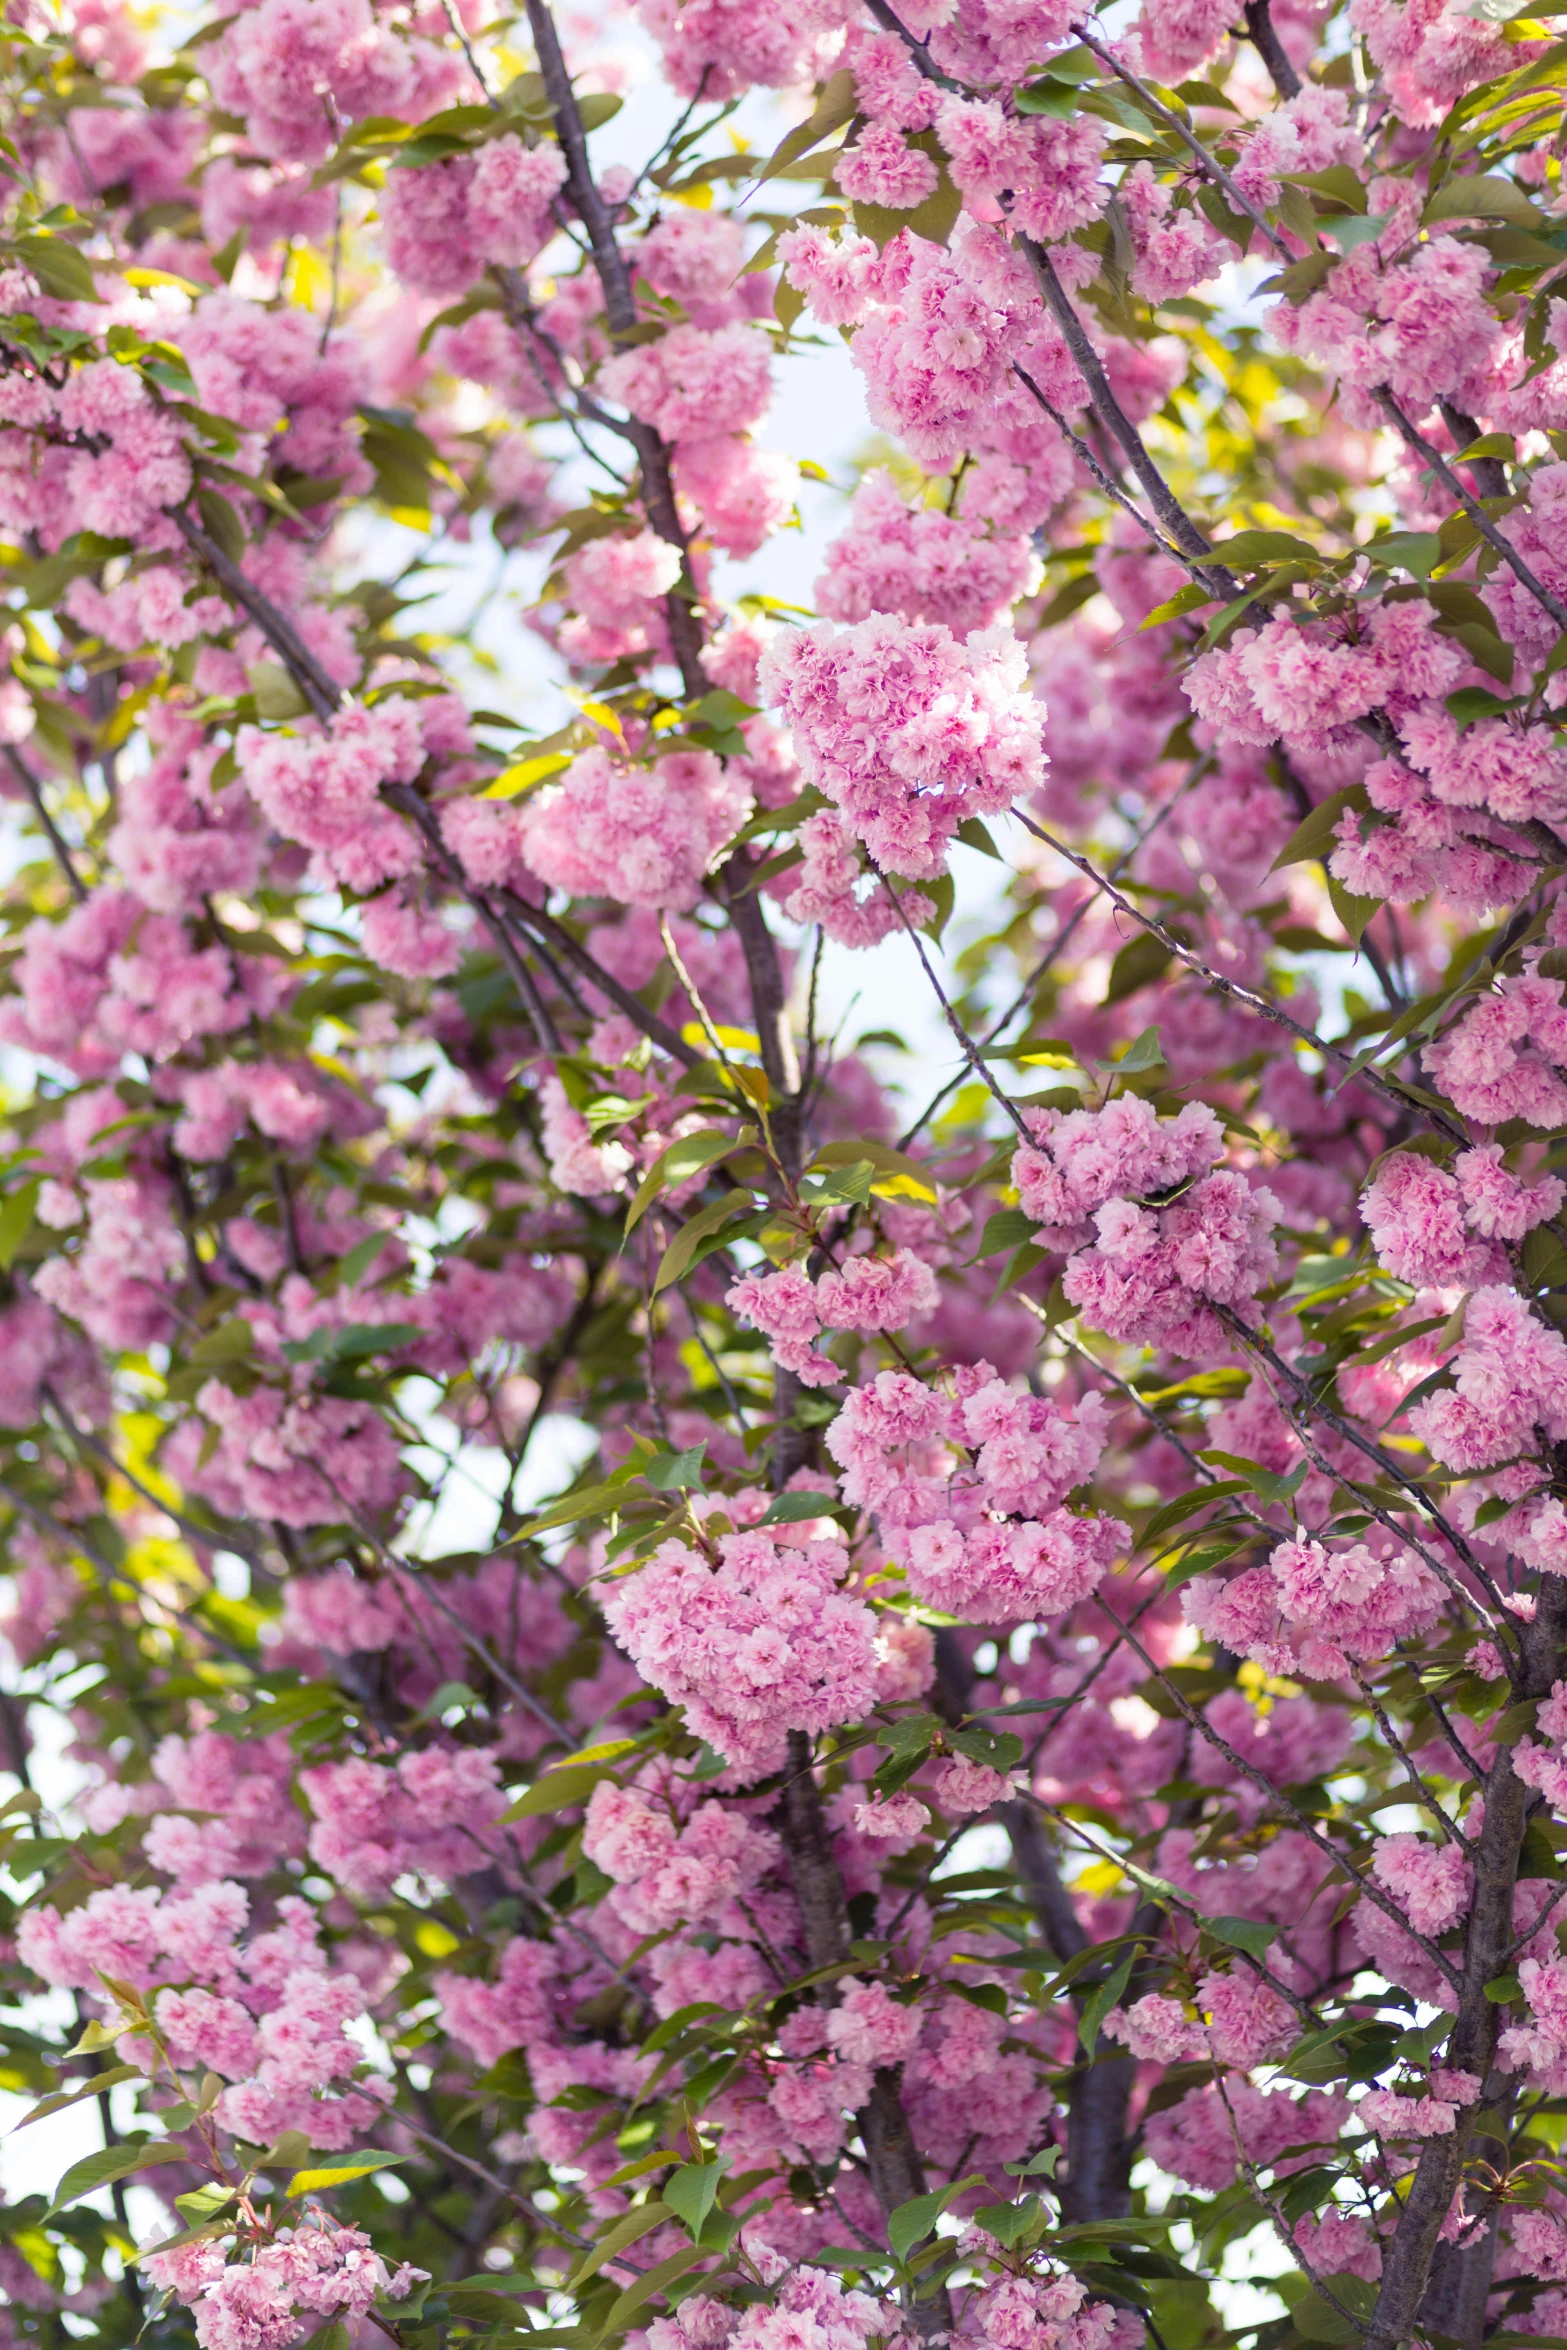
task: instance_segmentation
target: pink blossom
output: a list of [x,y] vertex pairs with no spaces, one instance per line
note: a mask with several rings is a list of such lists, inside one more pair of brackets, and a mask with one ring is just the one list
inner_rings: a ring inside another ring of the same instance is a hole
[[851,1817],[857,1834],[880,1840],[919,1836],[929,1823],[930,1813],[917,1797],[905,1792],[888,1798],[876,1797],[855,1806]]
[[1392,2138],[1424,2138],[1452,2135],[1456,2119],[1454,2106],[1434,2097],[1412,2097],[1381,2089],[1373,2089],[1364,2095],[1355,2109],[1355,2115],[1367,2129]]
[[614,766],[604,752],[595,748],[579,756],[563,780],[530,800],[522,820],[522,846],[529,865],[544,881],[577,895],[603,895],[623,904],[687,908],[696,903],[708,862],[750,813],[751,799],[710,752],[671,752],[651,770]]
[[1428,1936],[1441,1935],[1465,1913],[1473,1896],[1473,1870],[1459,1844],[1433,1845],[1408,1832],[1378,1838],[1372,1857],[1373,1875],[1395,1897],[1416,1932]]
[[784,1550],[764,1531],[720,1536],[716,1569],[678,1540],[665,1541],[635,1576],[604,1587],[604,1616],[644,1676],[683,1709],[694,1734],[707,1740],[747,1779],[762,1776],[782,1762],[788,1729],[817,1732],[858,1715],[870,1703],[875,1666],[874,1619],[864,1604],[837,1589],[849,1561],[837,1542],[811,1542]]
[[878,865],[920,879],[941,871],[949,838],[969,815],[995,813],[1040,782],[1043,770],[1037,717],[1025,697],[1022,648],[1008,632],[972,632],[962,645],[942,625],[903,626],[888,617],[874,616],[846,630],[820,623],[774,641],[761,663],[760,689],[790,724],[802,770],[837,805],[851,831],[865,842]]

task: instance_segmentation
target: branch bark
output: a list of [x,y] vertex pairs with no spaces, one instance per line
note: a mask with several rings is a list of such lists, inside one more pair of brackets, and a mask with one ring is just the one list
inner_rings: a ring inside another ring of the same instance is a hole
[[[808,1960],[813,1969],[837,1964],[848,1958],[852,1935],[844,1889],[814,1772],[810,1739],[802,1732],[790,1731],[784,1788],[774,1818],[789,1858]],[[887,2217],[902,2204],[925,2192],[925,2179],[901,2097],[901,2067],[881,2067],[874,2074],[870,2098],[857,2117],[875,2193]],[[951,2324],[950,2298],[944,2286],[910,2304],[910,2321],[923,2341],[948,2334]],[[837,1985],[827,1985],[820,1994],[829,2005],[837,1998]]]
[[1283,47],[1271,18],[1268,0],[1245,0],[1244,15],[1248,36],[1261,57],[1281,98],[1288,100],[1298,96],[1302,86],[1300,77]]
[[[1475,1891],[1466,1931],[1459,2004],[1448,2045],[1445,2063],[1487,2079],[1492,2072],[1504,2008],[1486,1997],[1486,1985],[1504,1970],[1514,1942],[1513,1903],[1531,1790],[1514,1773],[1511,1747],[1501,1746],[1483,1782],[1484,1823],[1474,1848]],[[1453,2137],[1426,2141],[1396,2232],[1386,2250],[1378,2298],[1366,2336],[1366,2350],[1394,2350],[1411,2336],[1430,2282],[1438,2236],[1478,2133],[1481,2106],[1460,2107]],[[1522,1655],[1515,1691],[1518,1700],[1546,1698],[1567,1665],[1567,1579],[1542,1575],[1535,1619],[1520,1626]]]
[[1047,249],[1025,235],[1017,241],[1034,275],[1043,298],[1059,326],[1098,416],[1122,447],[1159,520],[1177,548],[1199,566],[1222,600],[1232,601],[1241,593],[1238,581],[1217,556],[1167,484],[1136,429],[1119,404],[1103,366],[1057,274]]
[[[545,0],[526,0],[528,21],[567,170],[566,188],[586,231],[605,302],[606,317],[614,340],[624,340],[637,326],[636,304],[630,273],[615,236],[614,225],[592,173],[585,132],[551,11]],[[636,448],[641,466],[643,502],[655,534],[681,553],[682,577],[664,601],[671,645],[688,698],[700,697],[708,683],[700,662],[702,632],[697,615],[687,539],[679,521],[668,448],[654,428],[633,417],[627,436]]]
[[1548,589],[1467,489],[1443,456],[1402,411],[1388,387],[1376,387],[1371,394],[1410,449],[1418,453],[1461,507],[1480,534],[1498,554],[1559,629],[1567,631],[1567,604]]

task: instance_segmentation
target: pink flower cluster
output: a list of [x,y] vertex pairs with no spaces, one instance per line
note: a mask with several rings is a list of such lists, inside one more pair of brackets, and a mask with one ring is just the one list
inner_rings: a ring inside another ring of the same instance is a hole
[[1545,1960],[1530,1956],[1521,1960],[1517,1971],[1529,2014],[1527,2024],[1506,2027],[1499,2038],[1497,2062],[1508,2071],[1528,2071],[1531,2086],[1555,2097],[1567,2091],[1567,1960],[1556,1958]]
[[1278,1546],[1264,1566],[1247,1570],[1227,1582],[1215,1576],[1198,1576],[1182,1592],[1183,1613],[1204,1637],[1264,1665],[1267,1671],[1335,1681],[1350,1676],[1353,1664],[1383,1657],[1396,1641],[1428,1633],[1440,1613],[1444,1592],[1435,1575],[1407,1550],[1380,1555],[1363,1542],[1330,1550],[1318,1541],[1296,1539]]
[[356,706],[336,713],[325,730],[308,735],[268,734],[247,725],[238,732],[236,752],[245,786],[276,831],[312,850],[323,879],[364,892],[415,871],[421,861],[416,836],[378,797],[383,783],[411,783],[424,763],[425,751],[417,704],[395,696],[370,709]]
[[[357,1973],[331,1973],[311,1905],[294,1895],[277,1904],[277,1924],[242,1941],[249,1915],[249,1898],[238,1883],[219,1881],[164,1897],[155,1888],[106,1887],[71,1912],[29,1909],[18,1928],[22,1962],[49,1984],[93,1994],[110,2016],[118,2007],[100,1979],[108,1975],[138,1992],[159,1984],[152,2006],[154,2022],[176,2068],[212,2069],[228,2083],[216,2107],[219,2122],[249,2143],[269,2146],[284,2129],[302,2129],[312,2145],[333,2151],[347,2146],[378,2118],[391,2086],[376,2076],[352,2087],[364,2068],[364,2051],[345,2027],[364,2011],[367,1992]],[[151,2041],[130,2031],[125,2037],[128,2056],[151,2075],[160,2063]]]
[[733,1907],[740,1896],[750,1895],[783,1858],[778,1837],[717,1802],[700,1803],[681,1827],[673,1805],[637,1787],[623,1789],[606,1780],[593,1789],[583,1832],[583,1853],[613,1880],[616,1890],[608,1899],[610,1908],[635,1935],[660,1934],[679,1926],[690,1932],[709,1930],[747,1936],[752,1930]]
[[816,1349],[816,1341],[826,1328],[875,1333],[892,1333],[935,1308],[939,1298],[934,1273],[922,1258],[902,1248],[888,1258],[866,1255],[846,1257],[841,1270],[830,1270],[813,1280],[799,1264],[760,1276],[744,1276],[729,1289],[725,1300],[731,1311],[766,1334],[775,1361],[810,1386],[828,1386],[844,1377],[839,1365]]
[[407,1487],[397,1445],[384,1419],[369,1401],[345,1397],[288,1396],[276,1387],[259,1384],[243,1395],[215,1378],[204,1383],[196,1398],[199,1411],[219,1438],[215,1449],[209,1449],[199,1420],[187,1419],[176,1428],[164,1451],[165,1464],[188,1488],[208,1498],[218,1510],[239,1519],[254,1515],[295,1527],[340,1523],[362,1512],[376,1517],[391,1507]]
[[692,1732],[712,1744],[742,1781],[762,1777],[782,1763],[788,1730],[817,1733],[865,1712],[875,1694],[878,1665],[875,1618],[863,1602],[840,1589],[850,1563],[841,1543],[825,1541],[786,1546],[767,1530],[720,1535],[714,1564],[679,1540],[665,1541],[635,1575],[602,1585],[601,1606],[610,1629],[647,1681],[684,1710]]
[[1527,1736],[1519,1740],[1513,1750],[1513,1767],[1516,1777],[1536,1788],[1558,1809],[1567,1808],[1567,1682],[1559,1680],[1553,1684],[1552,1695],[1537,1708],[1535,1727],[1541,1737]]
[[485,1866],[490,1854],[489,1830],[505,1806],[495,1755],[487,1750],[429,1747],[406,1750],[390,1768],[357,1757],[304,1770],[299,1779],[315,1816],[308,1847],[317,1866],[350,1891],[369,1899],[382,1898],[401,1875],[420,1876],[449,1885]]
[[1549,1175],[1530,1188],[1506,1167],[1499,1144],[1476,1146],[1459,1154],[1451,1170],[1406,1150],[1382,1159],[1362,1198],[1362,1212],[1380,1261],[1396,1276],[1416,1287],[1475,1288],[1508,1280],[1509,1268],[1502,1242],[1516,1242],[1537,1225],[1558,1213],[1567,1194],[1567,1185]]
[[1386,2089],[1373,2089],[1366,2092],[1354,2109],[1355,2119],[1382,2137],[1423,2139],[1453,2134],[1456,2122],[1456,2107],[1450,2102],[1429,2096],[1410,2096]]
[[1563,983],[1531,973],[1501,978],[1494,992],[1481,998],[1424,1053],[1426,1068],[1463,1116],[1493,1126],[1518,1117],[1542,1129],[1567,1123],[1567,1009],[1563,1003]]
[[1244,2069],[1279,2058],[1300,2034],[1294,2010],[1277,1992],[1246,1970],[1239,1968],[1223,1974],[1209,1970],[1195,1984],[1195,2015],[1181,2001],[1162,1994],[1147,1994],[1126,2011],[1114,2010],[1102,2028],[1139,2058],[1166,2064],[1212,2060]]
[[872,2339],[889,2336],[897,2326],[897,2312],[866,2294],[846,2288],[831,2271],[815,2265],[786,2263],[763,2243],[755,2252],[765,2279],[777,2288],[773,2300],[738,2312],[699,2294],[684,2299],[674,2317],[654,2319],[647,2331],[649,2350],[864,2350]]
[[1131,2328],[1110,2302],[1089,2300],[1087,2287],[1072,2274],[1039,2275],[1031,2273],[1007,2278],[976,2291],[964,2308],[964,2340],[988,2350],[1130,2350]]
[[1040,714],[1026,692],[1026,651],[1009,630],[974,631],[961,643],[943,625],[907,625],[891,616],[875,615],[847,629],[824,622],[777,637],[760,663],[759,690],[789,724],[802,773],[825,793],[880,867],[918,879],[942,872],[949,841],[968,816],[998,813],[1043,781]]
[[216,105],[245,118],[249,141],[262,155],[305,164],[319,163],[332,145],[334,119],[384,116],[413,121],[454,101],[471,83],[460,58],[438,40],[397,31],[377,20],[370,0],[261,0],[227,22],[203,65]]
[[1442,1935],[1466,1913],[1473,1895],[1473,1868],[1460,1843],[1433,1844],[1409,1832],[1378,1838],[1372,1857],[1372,1871],[1378,1882],[1395,1898],[1416,1933],[1428,1937]]
[[319,2322],[358,2321],[380,2297],[401,2300],[429,2273],[404,2264],[390,2271],[366,2234],[313,2211],[296,2230],[283,2229],[272,2239],[237,2249],[233,2255],[211,2239],[145,2257],[146,2274],[160,2291],[172,2291],[193,2314],[196,2339],[202,2350],[285,2350]]
[[1331,2149],[1350,2113],[1346,2100],[1314,2091],[1299,2100],[1279,2090],[1261,2090],[1245,2079],[1226,2079],[1222,2098],[1216,2086],[1191,2089],[1175,2103],[1150,2116],[1145,2126],[1145,2150],[1160,2168],[1203,2192],[1216,2193],[1231,2185],[1246,2165],[1289,2173],[1305,2167],[1315,2149]]
[[[1020,255],[998,231],[964,214],[946,247],[903,233],[879,253],[869,237],[805,226],[785,233],[777,248],[788,278],[824,326],[856,325],[853,349],[873,423],[901,438],[922,464],[942,468],[966,453],[976,460],[965,480],[963,512],[1031,529],[1070,485],[1070,461],[1058,430],[1014,371],[1021,366],[1051,405],[1070,414],[1082,406],[1085,388]],[[1018,133],[1032,142],[1044,165],[1034,187],[1035,198],[1068,226],[1098,211],[1099,126],[1037,121]],[[1141,401],[1124,387],[1134,409]]]
[[1510,1288],[1490,1285],[1472,1294],[1465,1309],[1463,1340],[1452,1363],[1454,1385],[1429,1396],[1410,1411],[1409,1424],[1436,1460],[1462,1473],[1490,1466],[1532,1449],[1540,1433],[1554,1442],[1567,1433],[1567,1342],[1530,1312],[1527,1302]]
[[389,266],[417,292],[444,298],[463,292],[490,264],[519,268],[531,262],[555,231],[550,208],[566,177],[565,159],[552,143],[529,148],[511,134],[488,141],[474,154],[461,154],[419,167],[390,170],[378,204]]
[[906,505],[891,474],[878,470],[867,475],[854,497],[850,526],[826,548],[827,571],[816,581],[816,606],[826,618],[853,625],[878,612],[943,625],[959,636],[997,624],[1028,587],[1033,565],[1027,540],[1016,534],[989,535],[966,520],[928,506]]
[[1162,1119],[1139,1097],[1125,1096],[1096,1111],[1025,1111],[1036,1140],[1014,1155],[1013,1176],[1024,1213],[1041,1221],[1045,1244],[1073,1251],[1062,1276],[1066,1294],[1094,1326],[1129,1344],[1156,1344],[1186,1358],[1219,1352],[1228,1344],[1224,1326],[1208,1308],[1216,1302],[1245,1311],[1278,1267],[1272,1229],[1284,1212],[1272,1193],[1217,1165],[1224,1143],[1216,1115],[1205,1103],[1187,1103],[1174,1119]]
[[752,800],[743,782],[710,752],[672,752],[649,769],[616,764],[596,747],[580,755],[559,783],[549,786],[528,803],[521,826],[523,854],[543,881],[578,896],[605,896],[620,904],[685,909],[696,904],[709,863],[751,813]]
[[826,1435],[827,1449],[841,1467],[844,1500],[875,1512],[885,1538],[895,1542],[911,1588],[922,1601],[973,1621],[991,1623],[1066,1612],[1097,1585],[1129,1538],[1125,1526],[1102,1515],[1078,1516],[1063,1506],[1067,1495],[1091,1475],[1104,1444],[1104,1407],[1096,1396],[1083,1399],[1072,1421],[1049,1399],[1017,1393],[983,1363],[955,1368],[948,1392],[903,1372],[886,1372],[852,1392]]
[[817,923],[830,940],[857,951],[874,946],[906,922],[916,927],[929,920],[935,908],[921,891],[907,889],[896,894],[886,882],[872,879],[868,888],[856,839],[837,814],[824,809],[805,820],[794,837],[803,853],[801,865],[791,869],[774,885],[789,918],[802,924]]

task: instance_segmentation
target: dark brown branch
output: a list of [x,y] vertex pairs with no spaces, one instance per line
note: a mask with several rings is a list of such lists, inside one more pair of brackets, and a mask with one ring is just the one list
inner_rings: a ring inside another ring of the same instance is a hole
[[[1496,457],[1478,457],[1465,460],[1482,498],[1505,497],[1511,494],[1505,464]],[[1456,451],[1460,454],[1481,436],[1476,422],[1447,398],[1438,399],[1438,409],[1454,441]]]
[[188,544],[213,573],[232,600],[242,607],[276,650],[317,717],[326,723],[345,699],[341,688],[327,673],[284,614],[257,589],[242,570],[181,507],[170,507],[165,510]]
[[[834,1966],[848,1959],[852,1937],[844,1888],[815,1777],[810,1742],[804,1732],[789,1732],[784,1787],[774,1816],[789,1859],[810,1968]],[[925,2190],[924,2176],[901,2097],[901,2068],[883,2067],[875,2071],[870,2099],[857,2116],[875,2192],[886,2216]],[[947,2333],[951,2324],[950,2304],[944,2287],[914,2302],[908,2312],[915,2329],[924,2341]],[[836,1996],[836,1985],[822,1987],[828,2001]]]
[[1144,83],[1124,65],[1080,23],[1072,26],[1075,38],[1136,94],[1144,108],[1179,136],[1191,152],[1201,171],[1224,193],[1234,208],[1252,221],[1279,253],[1288,252],[1283,238],[1251,200],[1244,195],[1231,176],[1198,139],[1186,119],[1164,105]]
[[507,891],[500,893],[511,920],[549,942],[558,954],[577,969],[589,984],[617,1005],[659,1049],[690,1069],[699,1065],[703,1057],[599,963],[562,923],[543,910]]
[[743,854],[725,870],[725,901],[746,965],[762,1065],[770,1089],[769,1122],[780,1162],[789,1178],[798,1175],[802,1163],[801,1084],[777,943],[767,923],[763,903],[749,883]]
[[54,821],[44,800],[40,783],[13,743],[7,741],[3,747],[7,763],[26,794],[73,894],[81,902],[88,896],[88,889],[76,869],[69,848]]
[[1176,546],[1201,567],[1221,599],[1231,601],[1241,593],[1239,585],[1171,491],[1137,431],[1116,398],[1104,368],[1056,272],[1048,250],[1026,235],[1017,240],[1086,386],[1092,406],[1125,453],[1160,522]]
[[[1459,2004],[1447,2048],[1445,2064],[1486,2078],[1491,2074],[1505,2007],[1486,1998],[1486,1985],[1503,1972],[1514,1940],[1513,1905],[1530,1792],[1514,1772],[1511,1747],[1501,1746],[1483,1782],[1484,1822],[1474,1846],[1475,1890],[1466,1930]],[[1394,2350],[1411,2335],[1428,2287],[1439,2233],[1476,2135],[1481,2108],[1476,2104],[1459,2109],[1453,2136],[1425,2143],[1396,2233],[1385,2249],[1381,2285],[1366,2339],[1367,2350]],[[1545,1698],[1567,1664],[1567,1580],[1542,1575],[1535,1619],[1519,1626],[1522,1657],[1514,1689],[1519,1700]]]
[[562,1038],[504,921],[490,903],[487,894],[470,886],[443,839],[433,809],[409,786],[387,785],[382,796],[413,822],[424,838],[431,858],[451,886],[466,898],[478,916],[509,973],[541,1050],[554,1057],[563,1051]]
[[[1134,922],[1157,937],[1177,959],[1215,991],[1277,1025],[1350,1073],[1356,1056],[1291,1017],[1279,1004],[1212,969],[1158,919],[1144,913],[1085,857],[1044,829],[1022,808],[1014,806],[1013,813],[1026,829],[1080,872]],[[1436,1132],[1467,1147],[1471,1137],[1455,1119],[1414,1102],[1372,1067],[1353,1070],[1359,1081],[1388,1100],[1403,1115],[1415,1113]]]
[[1283,47],[1271,18],[1268,0],[1244,0],[1244,15],[1248,36],[1261,57],[1281,98],[1288,100],[1298,95],[1302,86],[1299,75]]
[[1448,462],[1404,413],[1386,386],[1374,388],[1372,395],[1409,447],[1417,452],[1460,506],[1480,534],[1498,554],[1559,629],[1567,631],[1567,604],[1548,589],[1454,472]]
[[[567,170],[566,188],[586,231],[605,302],[605,313],[612,337],[620,342],[634,331],[638,322],[630,272],[616,240],[613,220],[594,179],[585,131],[547,0],[526,0],[529,26]],[[681,552],[682,576],[664,602],[671,644],[687,695],[694,698],[706,691],[707,680],[700,663],[701,638],[686,536],[681,526],[673,488],[668,447],[653,428],[634,418],[625,433],[637,450],[641,466],[643,502],[655,534]]]

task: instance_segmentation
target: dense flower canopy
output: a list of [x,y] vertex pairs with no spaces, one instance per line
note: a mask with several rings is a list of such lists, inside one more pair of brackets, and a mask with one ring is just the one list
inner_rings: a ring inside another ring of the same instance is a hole
[[[0,2345],[237,2349],[1286,2350],[1567,2340],[1567,185],[1566,40],[1499,0],[625,0],[501,15],[475,0],[255,0],[209,17],[100,0],[11,0],[0,50],[0,795],[7,801],[0,1075],[0,2045],[14,2119],[0,2207]],[[852,467],[804,444],[850,370],[873,429]],[[835,1017],[852,966],[949,1057]],[[799,586],[802,508],[823,548]]]

